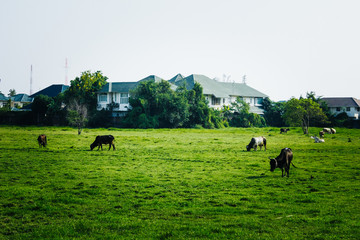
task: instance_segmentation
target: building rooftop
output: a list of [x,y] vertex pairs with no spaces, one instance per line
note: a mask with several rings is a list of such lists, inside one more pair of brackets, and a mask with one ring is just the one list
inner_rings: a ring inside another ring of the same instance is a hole
[[322,101],[326,102],[329,107],[360,107],[360,100],[356,99],[352,97],[325,97],[321,99]]

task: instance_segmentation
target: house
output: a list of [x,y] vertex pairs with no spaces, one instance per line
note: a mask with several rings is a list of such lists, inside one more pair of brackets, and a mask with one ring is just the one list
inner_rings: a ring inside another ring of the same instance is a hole
[[15,96],[11,97],[11,107],[12,111],[17,110],[24,107],[24,106],[29,104],[33,102],[33,98],[26,94],[16,94]]
[[236,101],[237,97],[239,97],[243,100],[250,105],[250,112],[256,113],[261,115],[264,114],[262,106],[263,99],[268,96],[264,94],[255,89],[250,87],[246,84],[242,83],[228,82],[221,82],[214,79],[211,79],[203,75],[199,75],[193,74],[184,78],[179,74],[173,78],[168,81],[178,86],[185,84],[187,89],[192,89],[195,83],[198,83],[202,86],[204,95],[209,104],[209,107],[216,109],[220,109],[224,106],[228,106],[232,103]]
[[5,94],[0,93],[0,108],[2,108],[8,104],[8,102],[9,98],[4,95]]
[[350,118],[357,120],[359,119],[360,111],[360,100],[352,97],[330,97],[326,98],[322,98],[321,100],[325,102],[328,105],[330,112],[336,115],[340,113],[345,112],[348,116]]
[[[262,103],[263,99],[268,96],[245,84],[225,82],[220,82],[202,75],[193,74],[187,77],[179,74],[167,81],[171,84],[171,88],[174,90],[179,86],[185,85],[187,89],[192,89],[195,83],[199,83],[203,89],[203,93],[209,104],[209,107],[217,109],[221,109],[224,105],[227,106],[236,101],[238,96],[250,105],[250,112],[259,114],[263,114]],[[97,94],[98,101],[97,110],[108,109],[112,108],[114,116],[123,116],[131,107],[129,104],[129,94],[132,89],[136,88],[138,84],[144,81],[153,81],[158,82],[164,79],[153,75],[147,77],[136,82],[108,82]]]

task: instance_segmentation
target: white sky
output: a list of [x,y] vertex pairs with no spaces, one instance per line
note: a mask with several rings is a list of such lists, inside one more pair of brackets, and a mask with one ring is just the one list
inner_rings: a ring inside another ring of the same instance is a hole
[[99,70],[113,82],[126,81],[137,81],[149,75],[156,75],[167,80],[180,73],[186,76],[193,74],[202,74],[212,78],[223,78],[224,73],[236,82],[242,82],[242,76],[246,75],[248,85],[266,94],[273,100],[286,100],[314,91],[319,96],[343,96],[360,98],[360,0],[155,0],[0,0],[0,91],[6,95],[12,87],[19,93],[30,93],[30,66],[33,65],[33,91],[35,92],[55,83],[65,83],[65,59],[68,59],[68,82],[87,70],[95,71]]

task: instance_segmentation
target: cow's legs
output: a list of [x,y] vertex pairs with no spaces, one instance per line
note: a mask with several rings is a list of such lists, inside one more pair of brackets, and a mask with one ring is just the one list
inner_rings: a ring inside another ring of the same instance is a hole
[[283,174],[284,170],[282,167],[281,171],[282,169],[282,178],[284,176],[284,172]]

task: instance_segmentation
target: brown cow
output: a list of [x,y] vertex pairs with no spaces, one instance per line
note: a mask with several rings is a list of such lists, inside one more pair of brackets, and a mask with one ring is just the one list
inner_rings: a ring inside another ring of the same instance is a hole
[[40,147],[46,147],[47,143],[47,139],[46,135],[42,134],[40,135],[39,135],[37,139],[39,146]]
[[113,150],[115,150],[115,146],[113,142],[114,142],[114,137],[111,135],[105,135],[101,136],[97,136],[94,142],[90,145],[90,149],[93,150],[97,145],[99,151],[100,146],[102,150],[102,144],[109,144],[109,151],[111,148],[111,146],[113,146]]
[[282,172],[282,178],[284,175],[284,168],[285,170],[287,177],[289,177],[290,164],[291,164],[296,168],[294,164],[292,163],[291,162],[293,158],[293,154],[291,149],[289,148],[284,148],[283,150],[282,148],[280,155],[277,157],[273,159],[269,158],[270,160],[270,171],[272,172],[277,168],[281,168]]

